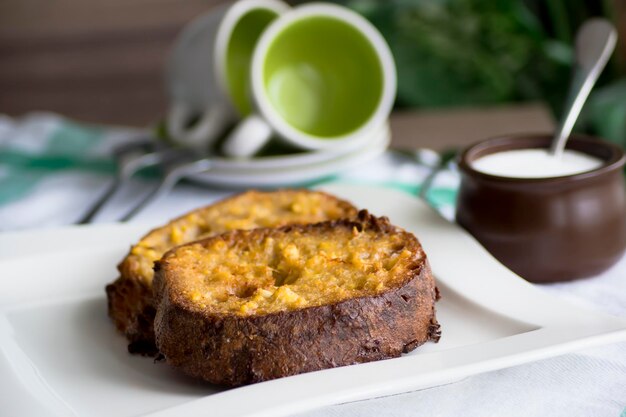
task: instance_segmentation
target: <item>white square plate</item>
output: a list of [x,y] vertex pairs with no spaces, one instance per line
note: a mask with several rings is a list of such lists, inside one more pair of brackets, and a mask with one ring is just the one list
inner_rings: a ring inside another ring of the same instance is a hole
[[187,378],[162,363],[127,354],[125,339],[116,333],[106,314],[106,303],[103,286],[117,276],[115,266],[133,242],[148,229],[144,226],[122,225],[79,227],[50,231],[0,234],[0,409],[3,415],[22,416],[74,415],[79,416],[195,416],[208,415],[235,416],[283,416],[326,405],[415,390],[453,381],[475,374],[511,366],[594,345],[626,339],[626,320],[583,309],[552,297],[519,278],[496,261],[472,238],[457,226],[446,221],[420,201],[398,191],[380,188],[333,186],[326,189],[378,215],[388,215],[393,222],[416,234],[425,248],[443,297],[436,307],[443,334],[439,344],[429,343],[400,358],[320,371],[229,390],[224,390]]

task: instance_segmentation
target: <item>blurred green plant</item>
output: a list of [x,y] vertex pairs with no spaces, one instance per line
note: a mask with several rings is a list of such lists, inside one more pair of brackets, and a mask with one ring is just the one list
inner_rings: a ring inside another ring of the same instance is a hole
[[398,105],[414,107],[438,107],[493,104],[508,101],[546,99],[551,102],[552,97],[560,97],[566,86],[562,81],[568,77],[571,58],[571,48],[567,43],[547,37],[539,21],[522,2],[507,0],[395,0],[387,1],[349,0],[346,5],[363,14],[378,27],[389,43],[397,63],[398,71]]
[[[595,15],[613,16],[613,0],[387,0],[338,0],[368,18],[381,32],[388,42],[396,60],[398,72],[397,107],[438,108],[456,106],[476,106],[530,100],[546,102],[556,115],[560,114],[569,83],[573,56],[572,43],[577,29],[584,20]],[[585,110],[585,115],[577,130],[590,130],[626,145],[626,126],[618,120],[626,102],[626,88],[616,64],[611,63],[598,83],[603,87],[595,92]]]

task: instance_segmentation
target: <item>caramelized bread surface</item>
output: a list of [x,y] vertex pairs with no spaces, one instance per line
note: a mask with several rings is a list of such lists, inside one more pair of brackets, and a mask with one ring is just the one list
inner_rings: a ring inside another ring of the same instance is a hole
[[439,333],[434,307],[437,291],[426,257],[417,239],[411,234],[391,225],[386,218],[377,218],[361,211],[358,219],[232,232],[178,247],[168,252],[157,262],[154,287],[157,310],[155,325],[157,346],[167,362],[189,374],[219,384],[235,386],[326,368],[398,356],[429,340],[437,340]]
[[280,190],[272,192],[251,191],[243,193],[189,213],[163,226],[151,231],[132,247],[129,253],[118,266],[120,277],[106,288],[108,298],[109,314],[120,331],[124,333],[130,342],[129,349],[132,353],[155,354],[153,323],[155,313],[152,296],[153,265],[167,250],[182,244],[233,230],[280,226],[290,224],[304,224],[351,217],[355,216],[357,211],[352,205],[326,193],[306,190]]

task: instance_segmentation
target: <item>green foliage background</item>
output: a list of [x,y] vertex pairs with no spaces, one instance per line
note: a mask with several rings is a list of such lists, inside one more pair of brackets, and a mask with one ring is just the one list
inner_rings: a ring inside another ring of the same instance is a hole
[[[398,86],[397,107],[440,108],[456,106],[476,106],[529,100],[546,102],[558,118],[569,82],[573,57],[572,44],[577,29],[583,21],[593,16],[603,16],[615,20],[614,5],[618,0],[359,0],[341,0],[337,2],[355,10],[369,19],[381,32],[388,42],[396,60],[398,71]],[[591,132],[626,145],[626,72],[614,62],[609,63],[587,105],[576,130]]]

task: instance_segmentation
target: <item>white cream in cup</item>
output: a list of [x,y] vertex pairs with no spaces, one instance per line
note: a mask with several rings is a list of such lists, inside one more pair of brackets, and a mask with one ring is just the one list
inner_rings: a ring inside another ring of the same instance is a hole
[[540,149],[519,149],[503,151],[483,156],[471,163],[472,168],[482,173],[510,178],[544,178],[557,177],[577,174],[593,170],[602,165],[604,161],[590,155],[570,149],[565,149],[561,157],[552,156],[547,149]]

